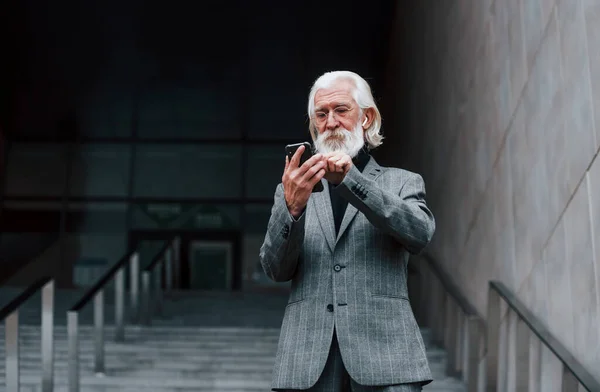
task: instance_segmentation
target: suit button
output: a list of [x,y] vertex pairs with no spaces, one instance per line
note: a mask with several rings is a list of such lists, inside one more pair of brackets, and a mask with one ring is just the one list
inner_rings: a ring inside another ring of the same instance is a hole
[[337,272],[341,271],[342,268],[341,267],[339,264],[337,264],[334,266],[334,270]]
[[333,312],[334,311],[334,307],[333,304],[328,304],[327,306],[327,310],[330,312]]

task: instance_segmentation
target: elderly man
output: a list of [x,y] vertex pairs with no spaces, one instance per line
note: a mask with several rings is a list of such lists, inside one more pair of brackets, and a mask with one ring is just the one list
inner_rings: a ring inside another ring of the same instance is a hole
[[[368,152],[382,143],[380,115],[367,82],[357,74],[345,71],[325,73],[314,84],[309,95],[308,110],[311,134],[317,154],[299,166],[302,146],[291,159],[286,158],[282,183],[277,186],[266,236],[260,251],[260,260],[265,273],[276,282],[292,281],[291,292],[284,316],[273,375],[272,390],[341,391],[420,391],[423,385],[431,382],[431,375],[421,334],[409,304],[407,286],[407,265],[409,254],[419,253],[429,242],[435,230],[435,220],[426,204],[424,182],[420,175],[404,170],[379,166]],[[311,192],[318,180],[324,184],[324,192]]]

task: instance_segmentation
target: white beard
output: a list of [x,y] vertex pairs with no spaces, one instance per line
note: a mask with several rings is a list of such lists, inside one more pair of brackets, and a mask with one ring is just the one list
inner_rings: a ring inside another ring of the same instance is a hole
[[332,131],[328,130],[322,133],[318,134],[317,138],[314,142],[315,148],[318,153],[325,154],[333,152],[342,152],[354,158],[363,147],[365,142],[362,126],[358,122],[353,131],[351,132],[343,128],[339,128]]

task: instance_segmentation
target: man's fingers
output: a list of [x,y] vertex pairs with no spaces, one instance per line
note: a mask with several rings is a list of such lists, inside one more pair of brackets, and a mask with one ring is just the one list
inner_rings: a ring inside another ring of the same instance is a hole
[[305,163],[300,166],[299,171],[299,175],[303,175],[310,169],[322,161],[323,161],[322,154],[315,154],[315,155],[308,159]]
[[330,172],[335,172],[336,170],[336,163],[338,159],[334,156],[327,159],[327,170]]
[[326,165],[324,161],[320,161],[311,167],[304,173],[303,180],[308,182],[309,181],[314,177],[316,173],[317,173],[321,170],[325,170]]
[[338,151],[333,151],[335,152],[331,152],[324,154],[324,157],[327,159],[334,157],[338,157],[338,158],[346,154],[342,153],[344,152]]
[[313,176],[307,180],[307,184],[309,184],[311,189],[324,177],[327,172],[325,167],[322,168],[315,172]]
[[337,170],[335,171],[342,173],[344,172],[346,167],[351,160],[349,157],[350,156],[345,155],[336,163],[337,167]]
[[328,171],[331,172],[344,172],[345,168],[345,166],[350,159],[347,155],[343,154],[338,154],[329,158],[328,159]]
[[301,145],[296,151],[292,157],[291,162],[292,167],[294,168],[298,167],[300,159],[305,149],[305,146]]
[[342,157],[338,163],[339,167],[340,167],[342,172],[344,172],[347,170],[348,170],[352,163],[350,157],[346,155],[347,156]]
[[304,165],[308,165],[306,166],[311,167],[313,166],[318,162],[322,160],[323,160],[323,155],[319,153],[318,153],[314,155],[305,162]]
[[313,184],[313,188],[316,183],[318,183],[323,178],[326,173],[326,171],[325,169],[321,169],[314,175],[311,181]]

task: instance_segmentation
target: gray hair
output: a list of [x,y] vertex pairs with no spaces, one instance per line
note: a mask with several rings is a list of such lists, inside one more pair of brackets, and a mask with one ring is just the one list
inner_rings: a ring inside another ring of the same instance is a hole
[[374,149],[382,144],[384,137],[380,133],[382,120],[381,115],[375,103],[369,84],[362,77],[355,73],[350,71],[332,71],[321,75],[314,83],[310,91],[308,103],[309,129],[311,135],[314,141],[318,134],[314,121],[315,109],[315,103],[314,101],[316,93],[319,89],[327,88],[334,82],[340,79],[345,79],[349,80],[353,83],[354,87],[352,94],[361,111],[361,116],[365,109],[373,108],[375,112],[375,117],[368,129],[364,131],[365,143],[369,149]]

